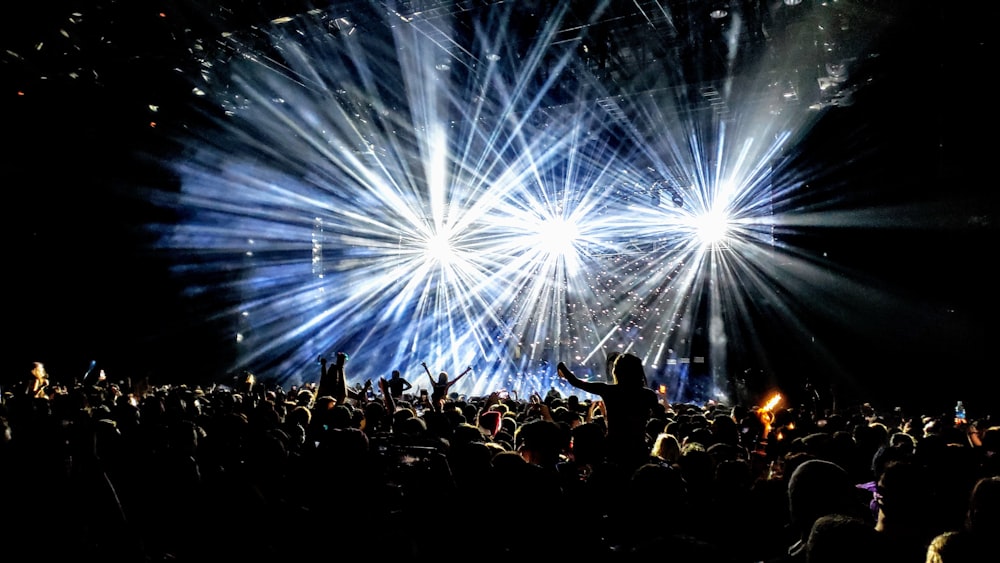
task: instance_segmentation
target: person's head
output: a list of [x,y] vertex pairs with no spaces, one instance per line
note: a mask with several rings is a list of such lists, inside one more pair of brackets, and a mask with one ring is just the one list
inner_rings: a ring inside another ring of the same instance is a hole
[[308,428],[310,425],[312,416],[312,412],[308,407],[301,405],[296,405],[288,411],[285,417],[285,421],[289,426],[300,425],[304,428]]
[[638,467],[629,477],[623,488],[618,490],[630,508],[625,521],[630,523],[636,528],[641,528],[653,522],[668,529],[682,527],[690,500],[687,484],[679,468],[658,463],[647,463]]
[[613,376],[614,370],[614,366],[615,362],[622,353],[615,351],[608,353],[606,360],[606,364],[607,376],[611,379]]
[[402,436],[413,438],[422,437],[427,433],[428,429],[426,421],[422,418],[418,416],[401,416],[395,427]]
[[898,431],[890,434],[889,439],[889,446],[895,448],[901,449],[905,452],[911,455],[915,452],[917,443],[915,437],[905,432]]
[[930,418],[924,423],[923,430],[923,437],[925,437],[942,434],[944,430],[944,424],[939,418]]
[[641,359],[639,357],[629,353],[625,353],[616,357],[614,361],[613,374],[616,384],[628,386],[640,387],[646,385],[646,378]]
[[672,464],[677,463],[681,454],[681,447],[678,439],[672,434],[662,432],[657,435],[651,450],[652,455]]
[[399,371],[400,370],[393,370],[391,376],[392,379],[399,379],[401,375]]
[[790,476],[787,487],[789,502],[789,514],[792,524],[803,539],[807,538],[812,527],[819,517],[830,514],[841,514],[860,517],[862,504],[857,501],[855,486],[848,472],[835,463],[820,459],[810,459],[797,466]]
[[558,462],[565,445],[569,441],[558,423],[543,419],[534,419],[520,426],[515,435],[515,439],[517,450],[525,460],[535,464],[547,467],[555,466]]
[[582,412],[585,410],[580,403],[580,399],[578,395],[573,394],[568,397],[567,396],[566,405],[567,408],[574,412]]
[[894,534],[903,533],[913,533],[926,527],[926,516],[932,500],[931,476],[925,465],[915,460],[905,459],[887,461],[877,480],[877,490],[879,510],[876,529]]
[[48,374],[46,369],[43,363],[37,361],[32,363],[31,372],[34,378],[39,380],[43,380],[48,378]]
[[445,372],[440,372],[438,378],[438,383],[441,384],[446,384],[448,381],[448,374]]
[[303,406],[308,408],[314,403],[315,397],[313,391],[306,389],[301,389],[295,396],[295,400],[297,405]]
[[606,435],[604,429],[595,422],[585,422],[571,429],[572,439],[571,446],[574,459],[578,464],[597,464],[606,457]]
[[990,534],[989,530],[1000,530],[1000,474],[981,478],[976,482],[971,493],[968,510],[966,524],[967,528],[975,533]]
[[943,563],[975,561],[977,556],[981,556],[981,552],[971,536],[960,531],[950,530],[937,534],[927,546],[925,563]]
[[503,417],[502,412],[495,410],[488,410],[469,420],[476,420],[478,427],[485,433],[492,437],[496,435],[501,430],[501,421]]

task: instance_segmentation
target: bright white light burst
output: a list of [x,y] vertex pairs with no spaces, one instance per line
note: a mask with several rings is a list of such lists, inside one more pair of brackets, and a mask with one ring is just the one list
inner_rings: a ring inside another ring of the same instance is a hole
[[[753,331],[731,338],[752,302],[778,298],[774,275],[775,164],[807,121],[739,96],[754,89],[734,86],[725,98],[738,120],[704,119],[685,111],[685,93],[669,84],[622,103],[652,126],[652,134],[615,120],[603,100],[613,99],[601,81],[579,73],[567,80],[570,38],[553,41],[560,10],[522,53],[507,52],[493,40],[506,21],[501,16],[478,31],[484,53],[478,65],[441,64],[442,48],[408,20],[390,16],[385,26],[348,23],[342,15],[316,11],[220,38],[195,89],[206,93],[208,128],[190,128],[186,152],[173,166],[183,184],[175,204],[185,221],[163,234],[162,245],[178,252],[176,272],[191,292],[221,295],[227,304],[213,315],[231,319],[239,366],[286,384],[317,380],[316,357],[344,350],[352,356],[346,370],[351,383],[387,376],[395,368],[417,386],[428,387],[420,363],[451,373],[473,368],[457,390],[474,395],[505,387],[527,395],[557,384],[553,366],[564,360],[584,378],[603,377],[606,353],[627,350],[644,358],[651,380],[669,380],[712,332],[712,396],[725,392],[726,340],[753,347]],[[724,237],[731,252],[702,254],[698,237]],[[329,33],[331,19],[350,29],[351,33]],[[741,79],[764,84],[770,78],[751,74]]]
[[729,229],[729,220],[725,213],[717,210],[714,210],[707,213],[692,218],[695,231],[698,238],[701,243],[706,246],[718,245],[726,239]]

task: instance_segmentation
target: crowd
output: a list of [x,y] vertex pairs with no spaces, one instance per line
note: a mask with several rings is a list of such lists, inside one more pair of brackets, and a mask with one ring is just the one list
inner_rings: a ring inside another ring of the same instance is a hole
[[522,398],[497,392],[477,398],[450,393],[419,394],[396,374],[356,389],[347,386],[341,353],[329,367],[324,360],[318,383],[290,389],[262,384],[250,375],[228,386],[114,384],[98,373],[70,384],[51,381],[41,362],[28,367],[22,383],[3,392],[1,415],[0,474],[5,561],[92,560],[113,563],[231,561],[304,561],[316,558],[541,559],[760,563],[851,561],[951,563],[978,561],[1000,548],[1000,424],[989,415],[962,422],[945,413],[910,416],[860,403],[835,411],[772,405],[670,404],[646,386],[642,362],[630,353],[609,358],[610,383],[585,382],[560,364],[559,377],[580,394],[552,390]]

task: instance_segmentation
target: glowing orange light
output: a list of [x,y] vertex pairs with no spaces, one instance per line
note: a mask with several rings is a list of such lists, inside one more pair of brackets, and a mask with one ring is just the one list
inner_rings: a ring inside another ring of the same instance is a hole
[[771,411],[778,403],[782,397],[779,393],[775,393],[769,400],[762,408],[762,410],[767,411]]
[[[772,423],[774,422],[775,416],[772,411],[780,401],[782,397],[779,393],[775,393],[765,404],[765,405],[757,409],[757,414],[764,426],[763,430],[762,439],[765,443],[770,433]],[[780,440],[783,437],[779,434],[776,439]]]

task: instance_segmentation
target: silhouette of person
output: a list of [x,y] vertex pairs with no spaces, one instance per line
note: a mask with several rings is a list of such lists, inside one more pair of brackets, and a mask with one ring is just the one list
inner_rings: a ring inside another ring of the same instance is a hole
[[616,464],[624,471],[630,472],[649,461],[650,445],[646,430],[647,422],[659,406],[656,392],[648,387],[641,359],[633,354],[626,353],[616,356],[612,368],[612,383],[584,381],[575,376],[565,363],[560,362],[557,367],[558,374],[574,387],[586,392],[600,396],[604,404],[607,430],[607,453],[609,461]]
[[316,397],[328,396],[334,399],[336,405],[344,405],[348,399],[351,399],[364,402],[367,397],[367,391],[372,388],[372,382],[369,380],[365,382],[363,389],[359,390],[350,389],[347,384],[345,370],[345,365],[349,358],[349,354],[342,352],[336,352],[336,362],[328,368],[326,358],[320,356],[319,361],[321,368],[321,375]]
[[29,397],[36,398],[46,397],[50,386],[50,377],[43,363],[33,361],[29,379],[28,377],[23,384],[23,394]]
[[471,366],[453,379],[449,380],[447,372],[441,371],[436,380],[432,375],[426,363],[421,363],[430,379],[431,387],[431,404],[433,409],[438,412],[442,410],[444,401],[451,387],[472,370]]
[[[792,534],[793,543],[788,547],[786,552],[766,559],[770,563],[805,563],[808,558],[808,545],[810,534],[816,521],[825,515],[836,514],[863,519],[868,510],[866,503],[861,501],[849,473],[839,465],[824,459],[812,458],[804,461],[795,467],[787,481],[787,493],[789,512],[789,530]],[[870,520],[866,525],[873,526]],[[818,538],[814,538],[815,544]]]
[[401,377],[401,374],[399,370],[393,370],[390,379],[387,381],[391,397],[396,400],[401,399],[404,392],[412,388],[412,384],[407,380]]

